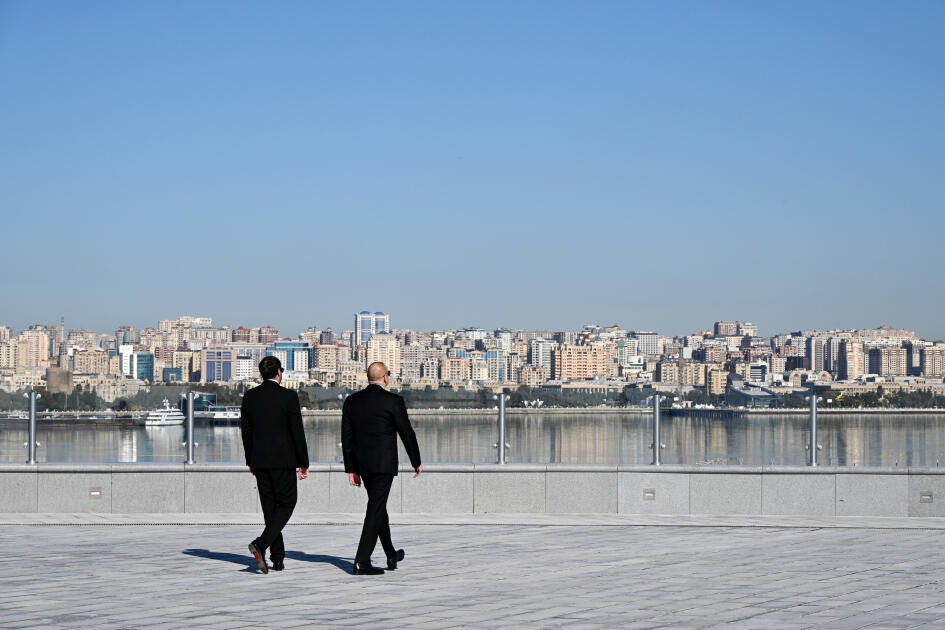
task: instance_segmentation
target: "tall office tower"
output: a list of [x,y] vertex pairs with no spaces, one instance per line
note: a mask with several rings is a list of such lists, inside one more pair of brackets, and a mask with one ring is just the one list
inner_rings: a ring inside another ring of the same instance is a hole
[[236,368],[237,356],[236,351],[230,348],[211,348],[200,351],[201,377],[201,382],[226,382],[231,380],[236,372]]
[[552,369],[552,361],[551,356],[552,350],[555,346],[555,343],[546,339],[534,339],[529,342],[528,359],[528,363],[535,367],[542,367],[546,369],[546,374],[550,374]]
[[21,332],[17,338],[17,357],[16,364],[17,368],[32,367],[47,367],[50,354],[50,338],[44,326],[34,326],[28,330]]
[[148,352],[136,352],[131,353],[131,378],[153,382],[155,373],[155,359],[154,355]]
[[718,321],[714,323],[714,334],[716,337],[723,336],[734,336],[738,335],[738,323],[736,322]]
[[659,347],[659,335],[654,332],[631,332],[630,337],[637,340],[639,354],[654,356],[660,354]]
[[842,380],[853,380],[864,374],[866,370],[863,343],[858,339],[843,339],[840,344],[839,359],[839,378]]
[[365,310],[355,315],[355,345],[365,345],[372,335],[384,332],[391,333],[390,325],[389,314],[378,312],[372,313]]
[[816,371],[820,371],[825,369],[825,355],[827,343],[827,339],[823,337],[809,337],[806,342],[805,355],[809,361],[810,369]]
[[5,326],[0,326],[0,341],[9,341],[13,336],[12,331],[9,327]]

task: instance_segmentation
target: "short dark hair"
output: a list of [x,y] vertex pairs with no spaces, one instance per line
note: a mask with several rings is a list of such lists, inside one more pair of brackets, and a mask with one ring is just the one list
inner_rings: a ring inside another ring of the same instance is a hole
[[280,360],[274,356],[266,356],[259,362],[259,370],[263,379],[274,379],[276,376],[282,368]]

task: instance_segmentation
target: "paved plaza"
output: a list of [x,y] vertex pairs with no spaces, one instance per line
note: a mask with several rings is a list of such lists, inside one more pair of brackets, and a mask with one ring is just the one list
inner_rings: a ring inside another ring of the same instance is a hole
[[[245,546],[259,531],[257,515],[170,515],[133,517],[59,514],[0,516],[0,628],[342,628],[358,626],[370,628],[824,628],[828,629],[945,628],[945,523],[935,519],[784,519],[704,517],[461,517],[394,515],[394,543],[407,550],[400,569],[378,577],[352,576],[349,571],[359,531],[356,515],[300,516],[286,531],[288,554],[284,573],[257,574]],[[379,547],[374,562],[384,560]]]

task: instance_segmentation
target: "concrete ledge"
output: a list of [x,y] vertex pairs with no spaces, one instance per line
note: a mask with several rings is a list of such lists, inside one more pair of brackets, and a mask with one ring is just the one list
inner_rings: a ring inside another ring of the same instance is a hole
[[[697,466],[619,466],[518,464],[501,466],[493,464],[446,463],[424,465],[424,475],[414,480],[410,465],[402,465],[392,487],[388,508],[391,513],[464,514],[540,514],[705,515],[841,517],[945,517],[945,468],[884,468]],[[242,463],[227,464],[78,464],[0,465],[0,513],[117,513],[125,514],[224,513],[260,513],[255,479]],[[299,483],[299,501],[295,511],[308,514],[363,513],[367,499],[363,488],[351,487],[341,463],[319,463],[311,465],[309,478]]]

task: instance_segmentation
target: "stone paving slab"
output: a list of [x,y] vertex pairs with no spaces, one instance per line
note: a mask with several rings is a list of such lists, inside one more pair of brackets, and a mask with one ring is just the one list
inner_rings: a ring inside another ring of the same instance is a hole
[[919,519],[861,519],[823,526],[818,519],[787,521],[711,518],[666,522],[582,518],[584,525],[548,517],[509,515],[454,524],[441,516],[392,514],[394,542],[407,550],[400,569],[378,577],[352,576],[349,569],[360,529],[355,515],[302,515],[285,530],[288,553],[285,573],[258,574],[245,546],[260,530],[251,517],[234,524],[234,514],[219,515],[216,524],[173,525],[153,519],[148,526],[133,526],[131,518],[59,515],[36,525],[17,524],[13,518],[0,523],[0,628],[195,628],[203,630],[233,628],[667,628],[811,628],[839,630],[847,628],[945,628],[945,547],[939,527],[905,527]]
[[[397,525],[522,525],[545,526],[617,526],[794,528],[945,529],[945,518],[933,517],[876,517],[854,516],[826,517],[792,516],[668,515],[584,514],[469,514],[437,514],[391,513],[391,523]],[[124,514],[102,513],[0,513],[0,527],[9,525],[262,525],[262,515],[258,513],[147,513]],[[297,513],[292,518],[293,525],[359,525],[363,519],[363,514]]]

